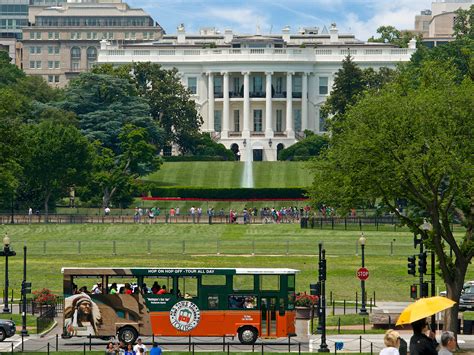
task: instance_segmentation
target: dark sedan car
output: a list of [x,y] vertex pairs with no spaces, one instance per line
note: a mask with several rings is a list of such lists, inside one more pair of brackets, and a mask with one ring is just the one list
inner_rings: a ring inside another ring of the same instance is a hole
[[470,286],[464,288],[462,293],[460,297],[459,306],[459,310],[461,311],[470,310],[474,310],[474,285],[468,285]]
[[16,326],[14,322],[12,320],[8,320],[0,319],[0,341],[2,341],[9,337],[11,337],[15,334],[16,330]]

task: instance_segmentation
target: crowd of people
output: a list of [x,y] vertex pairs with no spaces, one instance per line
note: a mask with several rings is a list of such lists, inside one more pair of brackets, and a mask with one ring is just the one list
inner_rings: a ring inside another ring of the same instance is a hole
[[440,338],[441,344],[438,344],[434,332],[430,330],[427,320],[424,318],[411,323],[413,330],[413,336],[411,337],[409,345],[402,339],[397,331],[390,329],[385,333],[384,340],[385,348],[380,351],[380,355],[406,355],[408,349],[411,355],[451,355],[456,349],[457,345],[454,333],[450,331],[443,331]]
[[148,349],[146,345],[143,342],[141,338],[138,338],[135,345],[131,343],[127,344],[123,342],[108,342],[105,352],[106,355],[112,355],[116,354],[125,355],[161,355],[163,352],[156,342],[153,344],[151,349]]

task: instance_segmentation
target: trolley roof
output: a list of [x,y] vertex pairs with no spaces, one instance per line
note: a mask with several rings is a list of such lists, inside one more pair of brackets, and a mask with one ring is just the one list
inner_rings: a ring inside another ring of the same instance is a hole
[[143,267],[135,268],[113,267],[107,268],[91,268],[79,267],[75,268],[69,267],[63,267],[61,271],[64,275],[79,276],[83,275],[88,276],[100,275],[111,276],[174,276],[185,275],[189,276],[198,275],[222,275],[245,274],[265,274],[269,275],[290,274],[296,274],[299,270],[287,268],[203,268],[147,268]]

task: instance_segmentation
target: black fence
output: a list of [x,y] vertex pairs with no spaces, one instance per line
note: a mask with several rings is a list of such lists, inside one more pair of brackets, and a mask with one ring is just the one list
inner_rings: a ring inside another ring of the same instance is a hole
[[[58,296],[55,303],[50,305],[41,304],[33,301],[32,299],[27,299],[26,306],[26,314],[36,315],[40,317],[44,315],[45,313],[50,312],[51,309],[54,309],[54,313],[53,317],[56,317],[58,314],[63,312],[64,304],[64,299],[62,296]],[[22,314],[22,305],[20,299],[18,309],[18,314]]]
[[40,307],[42,308],[41,313],[37,319],[36,321],[37,325],[37,333],[41,333],[48,329],[53,324],[55,316],[57,315],[56,309],[55,305],[48,305]]

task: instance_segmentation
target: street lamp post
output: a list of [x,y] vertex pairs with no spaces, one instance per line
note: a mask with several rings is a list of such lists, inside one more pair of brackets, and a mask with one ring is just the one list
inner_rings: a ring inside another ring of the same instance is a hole
[[12,250],[10,250],[10,238],[9,238],[7,233],[6,233],[3,239],[3,245],[4,247],[2,251],[0,251],[0,256],[5,256],[5,281],[4,300],[4,304],[3,313],[11,313],[11,312],[8,305],[8,289],[9,285],[8,274],[8,257],[11,256],[15,256],[16,254],[17,253]]
[[[433,249],[431,251],[431,295],[432,297],[436,296],[435,279],[435,253]],[[425,219],[423,224],[421,225],[421,229],[424,231],[425,235],[432,231],[432,225]],[[431,320],[431,329],[435,329],[436,325],[436,319],[435,315],[432,315]]]
[[[362,293],[361,302],[361,307],[359,313],[359,315],[368,315],[368,313],[366,307],[366,301],[365,284],[365,280],[361,280],[361,289]],[[361,246],[362,266],[363,269],[365,266],[365,247],[366,239],[363,233],[361,233],[361,235],[359,239],[359,243]]]

